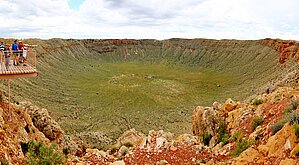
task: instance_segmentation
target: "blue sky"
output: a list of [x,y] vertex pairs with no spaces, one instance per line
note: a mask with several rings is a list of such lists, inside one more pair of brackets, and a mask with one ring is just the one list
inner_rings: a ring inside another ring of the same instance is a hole
[[130,38],[140,39],[144,38],[157,39],[180,38],[201,38],[224,39],[250,39],[275,38],[299,40],[299,0],[261,0],[157,0],[144,0],[140,1],[132,0],[31,0],[1,0],[0,11],[0,37],[9,38],[40,38],[44,39],[53,38]]
[[69,5],[71,9],[78,10],[80,6],[84,1],[85,0],[69,0]]

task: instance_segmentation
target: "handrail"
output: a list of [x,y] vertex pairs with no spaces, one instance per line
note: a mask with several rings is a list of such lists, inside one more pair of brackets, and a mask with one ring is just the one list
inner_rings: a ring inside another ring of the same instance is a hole
[[[36,50],[34,49],[36,46],[37,45],[30,46],[32,45],[26,45],[27,48],[26,53],[27,51],[26,56],[26,58],[25,63],[30,66],[36,68]],[[22,54],[23,52],[23,50],[16,50],[16,51],[9,49],[11,50],[4,50],[6,51],[0,50],[1,62],[4,62],[5,58],[5,55],[11,55],[9,56],[10,58],[10,65],[13,64],[14,59],[15,61],[16,56]]]

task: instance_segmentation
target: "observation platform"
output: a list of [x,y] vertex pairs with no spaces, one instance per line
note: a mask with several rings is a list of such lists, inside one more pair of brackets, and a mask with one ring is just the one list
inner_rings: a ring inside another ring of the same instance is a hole
[[[0,79],[12,79],[17,78],[36,77],[38,74],[38,72],[36,68],[36,52],[33,46],[32,47],[28,46],[27,47],[26,60],[18,65],[14,65],[14,61],[17,60],[19,60],[17,56],[17,55],[22,53],[21,51],[19,52],[14,52],[8,51],[0,52],[1,57],[0,60]],[[8,54],[10,55],[10,59],[4,57],[3,54],[3,53]],[[8,62],[8,64],[6,68],[5,61]]]

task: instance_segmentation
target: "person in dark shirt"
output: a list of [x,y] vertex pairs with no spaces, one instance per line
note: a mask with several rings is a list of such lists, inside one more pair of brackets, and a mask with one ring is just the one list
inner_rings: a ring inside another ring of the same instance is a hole
[[21,40],[20,42],[19,40],[18,45],[19,50],[23,50],[21,49],[25,46],[24,45]]
[[5,50],[5,46],[3,41],[1,41],[0,48],[0,50],[4,51]]
[[3,41],[1,41],[0,48],[0,49],[1,62],[3,62],[4,56],[5,46]]
[[19,52],[19,56],[18,61],[19,63],[23,63],[24,58],[23,57],[23,51],[24,45],[21,40],[20,42],[19,40],[18,44]]

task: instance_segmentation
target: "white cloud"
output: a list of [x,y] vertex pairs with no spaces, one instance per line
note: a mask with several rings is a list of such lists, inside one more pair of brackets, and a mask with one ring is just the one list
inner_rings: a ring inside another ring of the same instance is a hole
[[256,39],[269,37],[273,38],[292,39],[298,40],[299,16],[299,0],[287,0],[283,1],[273,0],[265,0],[261,1],[257,0],[180,0],[149,0],[145,1],[125,0],[85,0],[78,10],[72,10],[68,5],[68,0],[2,0],[0,7],[0,34],[4,37],[27,38],[52,38],[56,37],[69,38],[155,38],[159,39],[183,37],[186,38],[217,38]]

